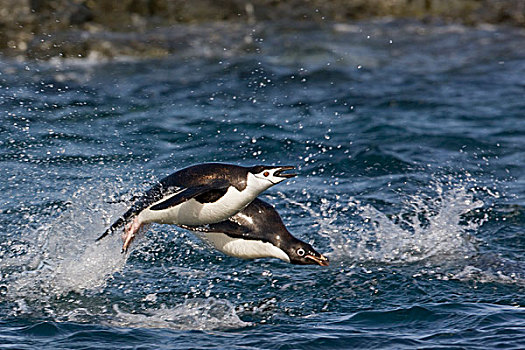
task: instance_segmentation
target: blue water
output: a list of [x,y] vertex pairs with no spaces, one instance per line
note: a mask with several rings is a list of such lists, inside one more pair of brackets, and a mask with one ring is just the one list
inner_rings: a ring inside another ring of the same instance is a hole
[[[201,39],[178,54],[162,59],[144,60],[123,57],[111,62],[96,58],[42,62],[0,59],[0,167],[0,348],[18,349],[125,348],[156,349],[214,348],[243,349],[440,348],[525,348],[525,163],[525,31],[521,29],[376,21],[345,25],[267,25],[245,40],[247,46]],[[95,238],[125,209],[124,201],[167,174],[191,164],[211,161],[241,164],[296,164],[300,175],[265,192],[262,197],[276,206],[289,230],[331,258],[330,267],[290,265],[278,260],[243,261],[219,254],[177,227],[155,225],[136,243],[128,257],[121,254],[118,234],[94,245]]]

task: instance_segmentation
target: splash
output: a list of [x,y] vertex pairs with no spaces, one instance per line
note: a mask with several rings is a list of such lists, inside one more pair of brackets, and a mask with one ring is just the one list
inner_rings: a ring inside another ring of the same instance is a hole
[[178,306],[170,307],[163,305],[159,309],[153,310],[148,310],[144,313],[128,313],[120,310],[117,304],[113,308],[116,313],[116,317],[111,320],[110,324],[114,326],[125,327],[156,328],[165,328],[185,330],[200,330],[233,329],[247,327],[252,323],[242,321],[237,314],[233,305],[226,300],[213,298],[202,299],[201,297],[195,299],[187,300]]
[[[120,290],[124,284],[120,281],[118,286],[106,287],[116,273],[122,270],[128,256],[120,253],[121,245],[120,235],[111,235],[96,243],[96,239],[109,223],[125,209],[125,204],[108,204],[105,194],[118,192],[115,188],[109,189],[109,185],[94,185],[81,188],[75,192],[66,208],[57,216],[33,230],[17,234],[16,239],[0,242],[0,298],[9,305],[9,312],[12,316],[25,315],[50,317],[55,320],[63,322],[96,323],[104,322],[112,326],[122,327],[165,328],[187,330],[206,330],[240,328],[252,325],[239,318],[233,305],[226,300],[211,298],[194,298],[175,305],[158,304],[156,293],[149,294],[143,301],[149,306],[134,304],[125,308],[138,308],[132,312],[122,311],[118,304],[114,304],[113,310],[106,305],[115,303],[106,292],[117,289],[126,296],[130,289]],[[195,276],[193,269],[189,275]],[[44,219],[36,217],[35,221]]]
[[483,218],[474,220],[464,220],[464,215],[483,207],[484,203],[474,198],[475,193],[462,183],[445,185],[435,181],[430,186],[432,194],[405,195],[397,214],[387,214],[373,206],[353,197],[345,199],[339,194],[334,202],[323,198],[320,202],[320,210],[313,209],[311,205],[300,203],[284,198],[291,203],[300,206],[312,216],[319,228],[319,233],[330,241],[330,245],[333,251],[329,254],[332,259],[346,260],[350,259],[356,262],[365,262],[395,264],[402,264],[422,261],[426,259],[452,257],[467,258],[476,253],[476,245],[472,233],[487,220],[487,213]]
[[353,247],[348,240],[345,245],[337,245],[347,254],[358,257],[359,260],[392,263],[408,263],[447,256],[455,256],[467,258],[476,252],[475,246],[469,234],[477,229],[481,223],[472,221],[462,224],[462,215],[483,206],[483,201],[473,199],[473,195],[463,187],[452,188],[444,191],[441,185],[436,186],[437,197],[427,198],[418,195],[412,196],[405,202],[405,208],[398,214],[386,215],[369,204],[360,206],[360,202],[356,200],[350,201],[349,205],[356,207],[359,214],[363,219],[364,225],[357,230],[358,236]]
[[126,260],[125,256],[114,252],[119,252],[119,243],[116,235],[110,239],[95,244],[96,235],[102,231],[105,219],[122,210],[121,206],[109,206],[103,199],[103,194],[109,192],[102,186],[90,186],[76,191],[66,209],[49,223],[42,224],[34,231],[20,233],[16,238],[3,243],[0,247],[0,275],[5,297],[23,306],[17,309],[23,312],[31,312],[30,304],[48,304],[53,300],[64,296],[70,292],[81,293],[103,287],[111,275],[123,267]]

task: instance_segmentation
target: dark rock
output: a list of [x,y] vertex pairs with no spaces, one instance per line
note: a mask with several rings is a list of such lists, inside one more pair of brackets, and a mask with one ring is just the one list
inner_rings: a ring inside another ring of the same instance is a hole
[[69,17],[69,24],[72,25],[79,25],[90,21],[94,19],[94,15],[90,8],[89,8],[83,3],[78,5],[77,5]]
[[[122,55],[155,56],[176,52],[178,46],[173,44],[173,38],[159,32],[159,28],[169,28],[183,23],[188,24],[222,22],[227,24],[219,33],[228,36],[228,27],[235,27],[236,23],[243,23],[249,27],[260,21],[312,21],[322,23],[329,21],[344,22],[376,17],[414,18],[426,21],[456,21],[470,25],[485,23],[502,23],[525,27],[525,1],[521,0],[310,0],[254,0],[249,2],[241,0],[130,0],[108,1],[84,0],[0,0],[0,50],[6,55],[38,58],[65,57],[84,57],[94,53],[109,57]],[[246,45],[244,36],[240,36],[239,46]],[[216,37],[212,31],[209,36]],[[177,40],[182,39],[176,35]]]

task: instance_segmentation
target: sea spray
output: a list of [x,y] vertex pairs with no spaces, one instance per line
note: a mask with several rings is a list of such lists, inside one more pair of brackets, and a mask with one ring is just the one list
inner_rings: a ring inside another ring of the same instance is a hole
[[21,232],[17,239],[6,242],[1,246],[0,267],[6,299],[15,301],[20,305],[28,305],[29,310],[32,304],[47,304],[52,300],[62,297],[71,292],[79,293],[103,287],[112,274],[121,269],[125,264],[126,256],[119,253],[119,239],[117,235],[99,243],[95,243],[96,235],[101,232],[108,217],[123,209],[123,205],[109,205],[102,199],[107,190],[103,185],[92,185],[78,189],[72,196],[70,203],[58,216],[49,218],[49,222],[41,222],[36,230],[28,232]]
[[464,215],[483,207],[483,201],[475,198],[474,191],[460,181],[455,184],[449,179],[448,184],[443,184],[438,181],[432,181],[428,187],[430,194],[421,192],[403,196],[397,214],[387,214],[373,205],[353,196],[336,195],[335,201],[322,197],[318,208],[283,196],[281,197],[290,203],[298,206],[310,214],[318,229],[319,234],[329,239],[332,251],[329,255],[334,259],[362,262],[398,264],[409,263],[446,256],[465,259],[476,253],[476,244],[472,235],[487,219],[486,215],[480,219],[464,220]]

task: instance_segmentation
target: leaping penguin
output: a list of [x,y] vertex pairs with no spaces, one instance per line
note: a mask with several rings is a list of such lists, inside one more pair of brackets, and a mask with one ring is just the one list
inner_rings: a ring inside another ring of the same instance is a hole
[[317,264],[323,266],[329,266],[329,259],[317,252],[311,245],[296,238],[287,230],[276,210],[269,204],[259,199],[255,199],[244,209],[228,219],[219,223],[200,226],[179,225],[184,228],[192,231],[200,238],[210,244],[218,250],[230,256],[246,259],[263,258],[277,258],[293,264]]
[[272,186],[286,179],[297,175],[284,171],[296,169],[292,166],[265,166],[261,165],[249,167],[218,163],[203,163],[180,170],[162,179],[135,201],[133,205],[100,236],[97,241],[124,226],[125,230],[123,237],[124,242],[122,251],[126,252],[133,239],[142,226],[149,223],[154,223],[184,225],[194,226],[217,223],[225,220],[242,210],[262,192]]

